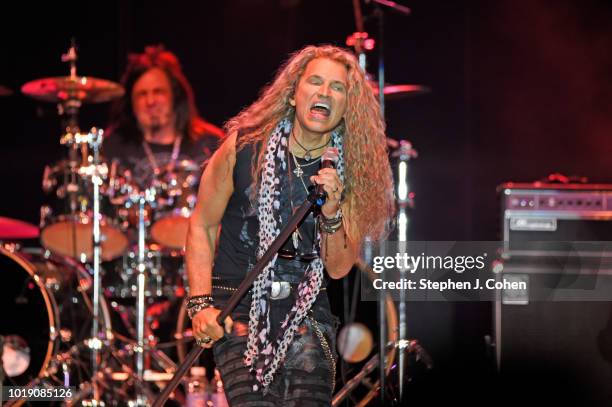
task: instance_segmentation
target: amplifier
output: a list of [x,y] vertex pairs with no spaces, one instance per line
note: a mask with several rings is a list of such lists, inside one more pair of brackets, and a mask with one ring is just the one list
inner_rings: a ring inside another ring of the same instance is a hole
[[[494,303],[493,316],[496,360],[502,383],[505,388],[538,393],[546,404],[577,402],[581,405],[608,405],[612,397],[612,301],[505,301],[501,295]],[[587,184],[505,183],[498,188],[501,204],[502,223],[501,228],[502,239],[510,253],[518,253],[518,259],[523,256],[547,260],[553,255],[547,250],[538,251],[538,246],[532,242],[612,241],[612,184]],[[568,277],[550,268],[535,266],[539,262],[527,262],[528,267],[521,267],[522,262],[511,255],[504,267],[504,272],[514,268],[527,275],[532,285]],[[592,259],[608,258],[610,253],[592,252]],[[612,275],[597,276],[599,283],[606,279],[612,284]]]
[[502,215],[502,241],[612,241],[612,224],[608,222],[612,219],[612,184],[584,184],[506,183],[497,188],[501,195]]

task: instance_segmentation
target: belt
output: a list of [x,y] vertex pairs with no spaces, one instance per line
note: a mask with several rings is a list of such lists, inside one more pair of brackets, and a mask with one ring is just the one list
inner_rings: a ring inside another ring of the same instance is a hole
[[[292,283],[284,281],[273,281],[271,287],[270,300],[278,300],[288,298],[292,291],[297,288],[299,283]],[[212,287],[213,289],[217,289],[234,292],[237,291],[237,287],[233,287],[229,280],[219,280],[218,284],[213,284]],[[320,291],[326,290],[326,287],[321,287]]]
[[319,257],[319,254],[315,252],[309,253],[297,253],[297,252],[285,249],[280,249],[278,253],[278,257],[283,259],[290,260],[294,260],[306,263],[310,263],[315,259]]

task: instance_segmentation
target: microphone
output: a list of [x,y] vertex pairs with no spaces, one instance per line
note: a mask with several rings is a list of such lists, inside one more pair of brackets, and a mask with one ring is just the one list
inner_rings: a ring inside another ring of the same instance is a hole
[[334,147],[327,147],[324,151],[322,156],[321,163],[321,168],[335,168],[337,163],[339,159],[339,153],[338,148]]
[[[339,159],[339,153],[338,148],[334,147],[327,147],[323,153],[321,160],[321,168],[336,168],[336,165]],[[320,206],[325,202],[326,194],[322,186],[324,185],[318,184],[316,188],[318,198],[316,203]]]

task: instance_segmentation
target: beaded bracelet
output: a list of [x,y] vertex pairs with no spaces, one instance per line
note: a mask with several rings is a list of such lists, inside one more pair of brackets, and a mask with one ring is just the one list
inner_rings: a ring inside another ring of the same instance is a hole
[[343,218],[341,217],[343,216],[341,207],[338,207],[338,209],[335,215],[331,218],[327,218],[326,216],[321,213],[320,217],[323,223],[332,224],[334,224]]
[[339,230],[342,225],[342,221],[343,217],[341,207],[339,207],[336,214],[333,218],[328,218],[321,214],[320,218],[321,222],[319,224],[320,230],[324,233],[328,234],[332,234]]
[[326,225],[328,224],[322,223],[320,225],[320,230],[324,233],[328,234],[332,234],[336,232],[340,229],[342,225],[342,221],[341,220],[335,224],[331,225]]

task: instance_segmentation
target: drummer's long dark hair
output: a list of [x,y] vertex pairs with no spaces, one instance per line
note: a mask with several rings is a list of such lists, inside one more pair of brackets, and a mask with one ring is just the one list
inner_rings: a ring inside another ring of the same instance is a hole
[[124,96],[115,102],[111,109],[111,120],[106,134],[118,134],[126,140],[140,142],[143,136],[133,112],[132,99],[132,90],[137,80],[145,73],[153,68],[159,68],[166,74],[170,82],[173,94],[173,105],[176,119],[175,126],[178,133],[184,135],[188,135],[191,140],[195,140],[204,135],[223,136],[223,131],[200,117],[198,113],[192,88],[182,70],[177,57],[171,52],[164,49],[163,45],[147,46],[143,54],[130,54],[128,58],[128,65],[121,81],[125,91]]

